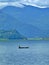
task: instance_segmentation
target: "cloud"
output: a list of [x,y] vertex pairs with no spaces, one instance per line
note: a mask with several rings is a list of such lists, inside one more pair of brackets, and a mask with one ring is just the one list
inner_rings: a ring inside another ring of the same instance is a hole
[[0,2],[0,9],[8,5],[8,3],[4,3]]
[[21,7],[21,8],[25,6],[23,5],[28,5],[37,7],[41,8],[45,8],[49,7],[49,1],[47,0],[0,0],[0,9],[6,6],[12,6]]
[[26,5],[29,5],[41,8],[44,8],[49,7],[49,1],[47,0],[22,0],[24,1],[21,0],[21,4],[22,3]]

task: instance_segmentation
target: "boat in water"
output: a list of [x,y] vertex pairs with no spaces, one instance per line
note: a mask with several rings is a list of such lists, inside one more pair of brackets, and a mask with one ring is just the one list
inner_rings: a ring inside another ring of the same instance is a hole
[[19,49],[28,49],[30,47],[26,46],[19,46]]

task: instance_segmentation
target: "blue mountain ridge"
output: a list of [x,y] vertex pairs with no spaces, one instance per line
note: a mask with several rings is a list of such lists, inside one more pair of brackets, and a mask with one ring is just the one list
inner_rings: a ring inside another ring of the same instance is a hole
[[[23,8],[18,8],[18,7],[8,6],[2,9],[2,10],[0,10],[0,14],[1,14],[1,16],[3,16],[3,19],[2,22],[0,22],[0,27],[1,29],[6,29],[7,30],[13,29],[13,30],[15,29],[16,30],[22,35],[24,35],[25,37],[49,37],[49,9],[47,8],[46,9],[40,9],[40,8],[32,7],[32,6],[27,6]],[[3,15],[2,13],[4,13]],[[0,17],[2,19],[2,17]],[[1,12],[3,12],[1,13]],[[0,20],[1,21],[1,20]]]
[[18,32],[19,31],[14,30],[0,30],[0,40],[16,40],[20,39],[18,40],[25,39],[27,38],[23,36]]
[[[14,18],[13,17],[8,15],[9,14],[3,13],[1,10],[0,13],[0,39],[22,39],[26,38],[26,37],[22,35],[16,30],[15,29],[12,23],[12,25],[11,26],[12,20],[14,22],[15,21],[16,22]],[[10,24],[10,22],[11,22],[11,23]]]

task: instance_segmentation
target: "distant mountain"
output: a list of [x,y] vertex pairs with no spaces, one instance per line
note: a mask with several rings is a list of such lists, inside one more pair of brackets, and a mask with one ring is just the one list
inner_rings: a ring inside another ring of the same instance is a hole
[[16,40],[23,39],[27,39],[25,37],[21,35],[18,31],[14,30],[0,30],[0,39],[14,40],[14,39]]
[[2,9],[3,12],[8,14],[14,17],[19,20],[25,22],[23,23],[28,23],[40,28],[41,29],[42,29],[45,30],[43,29],[47,30],[45,29],[49,30],[49,8],[42,9],[30,6],[27,6],[23,8],[20,8],[16,7],[18,8],[14,7],[10,6],[11,7],[6,7]]
[[[49,37],[49,33],[48,32],[49,32],[49,9],[47,8],[47,9],[40,9],[35,7],[27,6],[23,8],[13,7],[12,6],[9,6],[2,9],[2,10],[0,10],[0,14],[2,15],[0,16],[1,19],[3,18],[3,20],[0,20],[0,29],[12,30],[11,29],[13,30],[16,29],[21,35],[24,35],[25,37]],[[48,34],[47,34],[48,33]]]

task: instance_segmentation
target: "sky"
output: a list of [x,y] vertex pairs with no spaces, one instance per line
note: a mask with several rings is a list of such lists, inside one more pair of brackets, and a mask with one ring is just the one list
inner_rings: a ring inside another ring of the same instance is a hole
[[49,7],[49,0],[0,0],[0,9],[6,6],[10,6],[8,5],[13,6],[24,8],[23,7],[25,6],[23,5],[27,5],[34,6],[40,8],[45,8]]

